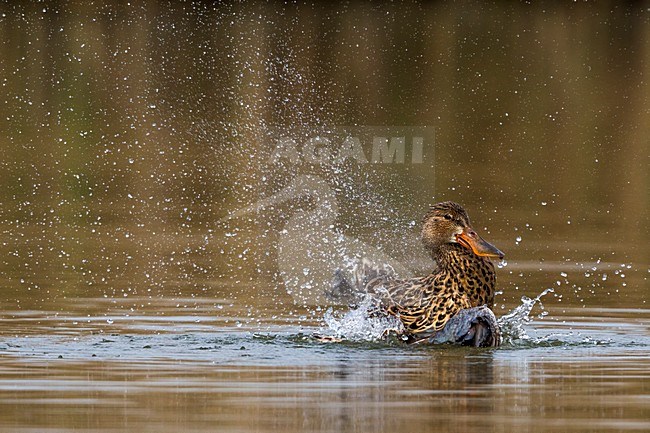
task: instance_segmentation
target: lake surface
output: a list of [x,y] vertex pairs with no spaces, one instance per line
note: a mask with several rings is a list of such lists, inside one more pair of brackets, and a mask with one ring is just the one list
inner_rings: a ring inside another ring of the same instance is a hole
[[[309,334],[319,328],[317,324],[287,325],[296,318],[285,316],[252,327],[227,324],[246,314],[235,307],[224,308],[225,315],[216,314],[213,307],[221,299],[204,299],[188,312],[170,302],[151,302],[152,316],[117,314],[108,319],[95,313],[75,315],[51,311],[23,311],[16,314],[4,313],[0,363],[0,423],[2,431],[265,431],[277,429],[288,431],[388,431],[439,428],[448,431],[647,431],[650,427],[649,389],[650,385],[650,311],[646,309],[574,309],[552,319],[537,320],[527,326],[531,339],[518,341],[496,349],[444,347],[415,348],[396,344],[360,342],[329,344],[314,341]],[[88,299],[94,310],[105,312],[102,300]]]
[[[650,176],[650,6],[647,2],[555,5],[495,4],[312,5],[165,3],[81,5],[55,2],[46,4],[0,4],[0,315],[0,432],[230,431],[237,432],[277,431],[640,432],[650,431]],[[368,256],[394,267],[401,275],[420,275],[433,267],[419,243],[419,221],[431,203],[454,199],[467,208],[476,231],[507,254],[497,270],[497,317],[529,305],[532,310],[507,321],[507,339],[500,348],[418,347],[360,337],[337,343],[321,343],[312,334],[346,333],[369,324],[363,320],[332,330],[330,317],[341,317],[348,309],[325,298],[335,270],[351,271],[357,259]]]

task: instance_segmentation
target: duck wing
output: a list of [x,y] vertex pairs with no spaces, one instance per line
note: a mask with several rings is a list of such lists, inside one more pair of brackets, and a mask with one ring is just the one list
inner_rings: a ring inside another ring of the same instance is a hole
[[368,294],[375,295],[375,289],[381,287],[386,287],[394,284],[398,281],[397,274],[392,266],[388,264],[377,264],[365,258],[355,265],[350,278],[350,275],[342,269],[337,269],[334,274],[331,286],[325,293],[328,300],[341,304],[356,305]]
[[450,343],[476,347],[496,347],[500,345],[501,341],[501,333],[499,325],[495,315],[487,306],[481,306],[461,310],[453,317],[449,320],[443,329],[421,338],[414,341],[413,344],[435,344]]
[[379,288],[375,289],[387,311],[400,319],[408,331],[413,334],[430,333],[443,329],[448,321],[459,311],[471,307],[468,298],[455,296],[439,281],[437,275],[431,275],[398,282],[383,289]]

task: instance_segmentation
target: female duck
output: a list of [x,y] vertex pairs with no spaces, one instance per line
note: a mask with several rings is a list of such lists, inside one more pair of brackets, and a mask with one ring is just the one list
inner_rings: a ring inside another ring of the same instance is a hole
[[481,238],[472,227],[466,211],[457,203],[448,201],[433,205],[424,218],[421,235],[423,244],[437,264],[435,270],[427,276],[403,280],[396,279],[390,270],[371,268],[365,262],[356,274],[357,288],[379,300],[379,309],[400,318],[410,341],[453,342],[482,346],[494,346],[499,344],[499,332],[495,317],[491,310],[495,292],[495,270],[490,258],[502,259],[505,254]]

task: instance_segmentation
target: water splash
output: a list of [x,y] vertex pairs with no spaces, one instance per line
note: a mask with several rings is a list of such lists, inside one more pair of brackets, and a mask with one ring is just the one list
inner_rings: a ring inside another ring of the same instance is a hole
[[327,309],[323,319],[328,329],[323,330],[323,334],[334,337],[352,341],[376,341],[384,339],[389,332],[394,331],[401,333],[404,329],[400,320],[393,316],[389,316],[382,314],[375,315],[371,312],[376,310],[376,300],[367,295],[360,303],[358,307],[345,312],[343,314],[335,312],[332,308]]
[[[404,330],[403,325],[398,318],[381,314],[373,314],[377,309],[376,300],[367,295],[356,308],[343,312],[338,312],[330,308],[325,313],[323,319],[326,326],[318,333],[321,335],[351,341],[363,341],[372,342],[382,340],[393,331],[400,333]],[[498,319],[502,335],[502,346],[518,347],[530,345],[547,344],[554,341],[555,335],[550,335],[538,337],[531,337],[526,331],[525,326],[533,320],[531,313],[536,306],[542,310],[536,317],[544,317],[548,315],[541,301],[544,296],[555,293],[554,288],[548,288],[532,299],[526,296],[522,296],[520,305]]]
[[539,314],[542,317],[548,314],[544,309],[540,299],[550,293],[555,293],[554,288],[548,288],[541,293],[536,297],[532,299],[526,296],[522,296],[521,300],[521,304],[511,311],[498,319],[498,322],[501,328],[503,340],[502,344],[511,345],[519,341],[531,342],[534,339],[525,332],[524,326],[532,320],[530,314],[537,303],[543,311]]

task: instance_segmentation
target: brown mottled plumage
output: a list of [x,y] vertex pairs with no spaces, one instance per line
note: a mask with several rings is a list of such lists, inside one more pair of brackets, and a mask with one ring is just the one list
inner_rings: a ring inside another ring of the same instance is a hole
[[382,273],[365,282],[365,292],[373,294],[380,300],[382,306],[387,312],[396,316],[402,321],[408,333],[417,338],[424,338],[444,328],[446,323],[461,310],[485,305],[492,308],[495,291],[495,270],[490,258],[503,258],[503,253],[482,239],[472,228],[466,211],[455,202],[443,202],[434,205],[423,219],[422,238],[423,244],[437,264],[436,269],[427,276],[405,280],[396,280],[388,273]]

